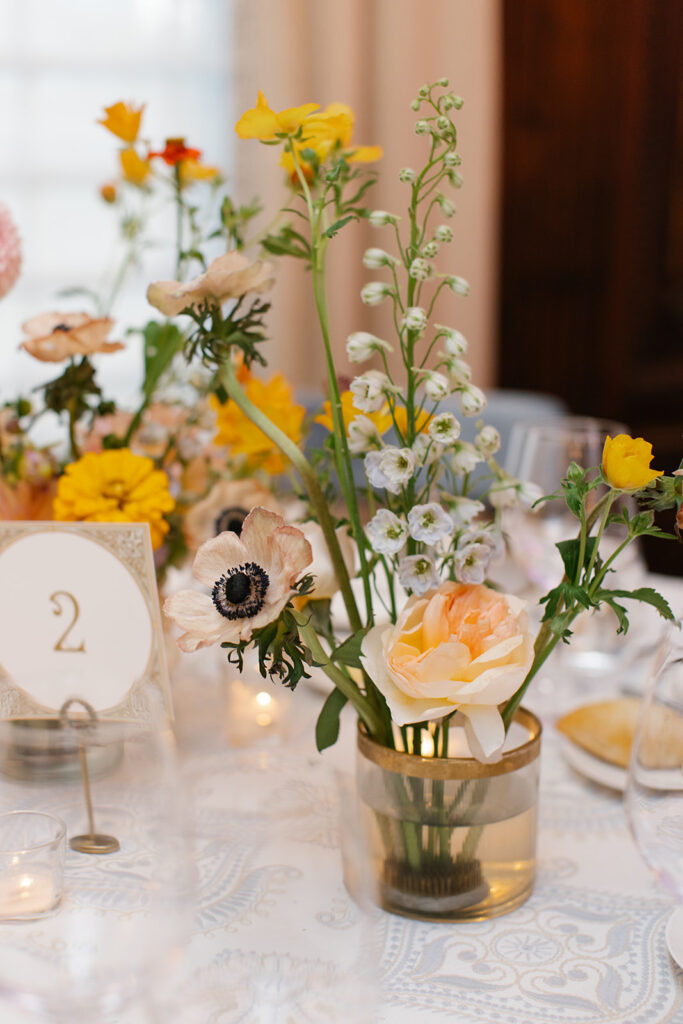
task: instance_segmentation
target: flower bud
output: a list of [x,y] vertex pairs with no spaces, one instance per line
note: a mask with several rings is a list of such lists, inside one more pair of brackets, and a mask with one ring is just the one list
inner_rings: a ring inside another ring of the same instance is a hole
[[453,239],[453,232],[450,226],[446,225],[438,225],[435,231],[434,237],[439,242],[450,243]]
[[381,227],[390,224],[395,224],[399,219],[398,217],[385,210],[374,210],[369,214],[368,219],[369,224],[374,227]]
[[501,441],[500,434],[496,428],[490,425],[483,427],[475,437],[474,444],[478,451],[485,455],[493,455],[500,449]]
[[468,344],[466,339],[462,333],[455,329],[438,324],[434,326],[444,338],[447,352],[453,356],[458,357],[464,354],[467,350]]
[[452,387],[460,387],[470,382],[472,376],[472,372],[468,363],[458,357],[453,357],[448,360],[447,369]]
[[462,188],[464,179],[460,174],[454,171],[450,171],[448,175],[449,182],[453,187],[457,189]]
[[448,88],[449,82],[448,78],[442,77],[436,83],[436,85],[444,88]]
[[438,254],[439,248],[438,244],[434,241],[429,241],[423,248],[421,254],[424,258],[433,259]]
[[359,331],[355,332],[348,336],[346,344],[346,350],[349,360],[353,363],[359,363],[363,362],[371,357],[373,353],[382,349],[388,352],[392,351],[392,346],[387,342],[368,332]]
[[415,127],[415,133],[419,135],[425,135],[430,133],[431,129],[428,121],[421,119],[416,122]]
[[447,217],[452,217],[456,211],[455,205],[445,196],[439,193],[437,196],[437,202],[443,215]]
[[370,282],[361,289],[361,299],[363,303],[371,306],[380,304],[386,298],[392,294],[391,287],[383,282]]
[[469,383],[461,392],[460,397],[461,408],[463,415],[468,416],[476,415],[482,411],[486,404],[486,398],[484,392],[479,388]]
[[418,257],[413,260],[409,269],[409,276],[418,281],[426,281],[433,275],[433,268],[430,263],[426,260]]
[[379,248],[370,248],[365,251],[362,259],[363,265],[369,269],[379,269],[398,262],[392,255]]
[[444,155],[444,165],[449,168],[460,166],[462,162],[462,159],[460,155],[454,151],[450,151]]
[[460,110],[464,104],[464,98],[454,95],[453,97],[454,105],[457,110]]
[[399,173],[399,181],[403,183],[413,183],[416,179],[416,173],[413,169],[409,168],[402,168]]
[[448,380],[444,374],[436,371],[426,371],[423,377],[422,382],[426,394],[433,402],[439,402],[448,395],[450,389]]
[[117,195],[116,185],[110,183],[104,183],[100,189],[100,196],[106,203],[112,204],[116,201]]
[[412,101],[410,105],[411,109],[415,111],[419,111],[421,105],[420,100],[417,98]]
[[387,375],[377,370],[371,370],[353,379],[350,384],[350,389],[354,397],[353,402],[354,407],[365,413],[375,412],[382,408],[385,403],[387,394],[395,393],[396,389]]
[[454,275],[452,275],[446,279],[449,287],[454,293],[463,296],[467,296],[469,293],[469,283],[464,278]]
[[437,131],[442,138],[448,138],[454,135],[454,127],[450,119],[444,116],[440,116],[436,122]]
[[429,85],[424,85],[418,89],[418,98],[423,99],[427,98],[429,94]]
[[403,322],[403,327],[410,331],[423,331],[426,327],[428,322],[425,310],[420,307],[407,307]]

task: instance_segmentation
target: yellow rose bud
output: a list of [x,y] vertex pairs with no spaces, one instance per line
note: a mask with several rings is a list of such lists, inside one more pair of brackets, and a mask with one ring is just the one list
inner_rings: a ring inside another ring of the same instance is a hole
[[653,457],[651,444],[642,438],[632,438],[624,433],[612,438],[608,436],[605,441],[603,452],[602,467],[605,478],[612,487],[619,490],[637,490],[644,487],[657,477],[663,475],[663,471],[654,470],[649,467]]

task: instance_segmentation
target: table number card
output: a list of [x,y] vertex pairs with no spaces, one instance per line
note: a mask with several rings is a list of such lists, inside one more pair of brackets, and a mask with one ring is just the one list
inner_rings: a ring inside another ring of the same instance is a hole
[[140,693],[143,686],[159,688],[170,714],[170,702],[158,598],[148,526],[144,524],[97,524],[41,522],[0,522],[0,714],[6,717],[26,717],[57,713],[66,700],[75,697],[87,700],[94,710],[127,718],[137,717],[141,710]]

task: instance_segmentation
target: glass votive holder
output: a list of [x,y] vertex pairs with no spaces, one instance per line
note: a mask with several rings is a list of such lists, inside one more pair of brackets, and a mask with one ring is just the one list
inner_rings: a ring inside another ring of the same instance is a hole
[[0,921],[34,920],[51,913],[62,899],[64,867],[66,850],[66,826],[62,820],[48,813],[29,811],[14,811],[0,814]]

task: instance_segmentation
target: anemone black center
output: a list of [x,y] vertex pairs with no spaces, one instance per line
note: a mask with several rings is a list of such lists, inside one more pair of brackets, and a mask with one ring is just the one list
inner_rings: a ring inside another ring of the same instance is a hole
[[223,532],[230,531],[240,537],[243,523],[248,513],[247,510],[240,507],[229,507],[222,510],[216,518],[215,523],[215,531],[217,535]]
[[59,323],[52,329],[52,333],[59,332],[68,332],[72,329],[69,326],[63,323]]
[[268,575],[262,567],[252,561],[242,565],[229,569],[215,583],[212,590],[212,598],[217,611],[223,616],[232,620],[243,618],[250,618],[256,615],[264,605],[269,583]]

